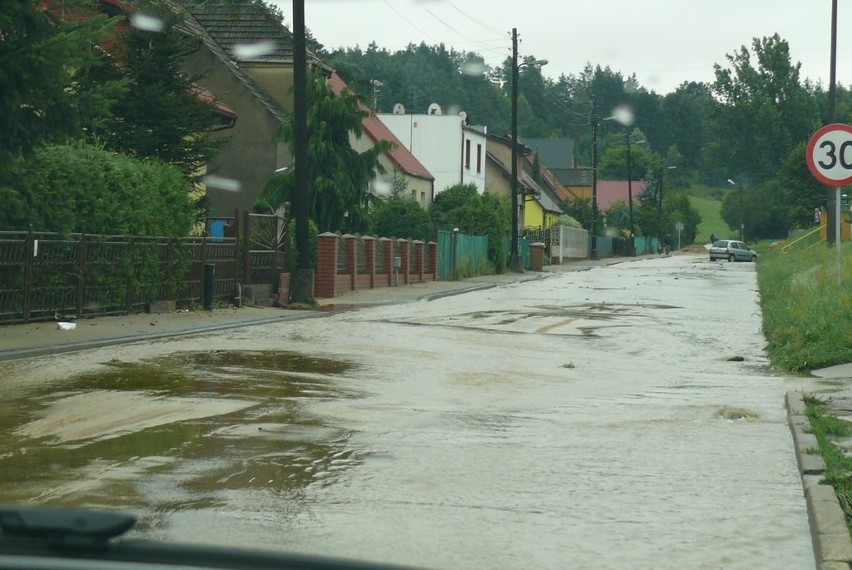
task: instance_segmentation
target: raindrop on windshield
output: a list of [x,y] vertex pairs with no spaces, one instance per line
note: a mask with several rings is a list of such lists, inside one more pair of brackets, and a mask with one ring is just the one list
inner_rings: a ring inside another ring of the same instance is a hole
[[239,191],[241,187],[241,183],[237,180],[236,180],[214,175],[209,175],[202,177],[201,181],[209,187],[224,191],[235,192]]
[[131,25],[141,31],[156,32],[161,32],[164,28],[164,23],[160,18],[140,13],[134,13],[130,19]]
[[233,49],[233,55],[238,59],[251,59],[270,54],[274,51],[275,45],[273,41],[269,40],[265,40],[257,42],[236,45]]

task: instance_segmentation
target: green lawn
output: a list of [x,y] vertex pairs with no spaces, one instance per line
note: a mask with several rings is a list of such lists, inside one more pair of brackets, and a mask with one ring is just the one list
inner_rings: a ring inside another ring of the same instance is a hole
[[698,225],[695,243],[701,244],[709,242],[710,235],[715,232],[719,238],[739,238],[734,230],[730,230],[727,225],[722,219],[720,214],[722,202],[714,199],[694,196],[689,196],[690,202],[693,208],[697,210],[701,217],[702,222]]

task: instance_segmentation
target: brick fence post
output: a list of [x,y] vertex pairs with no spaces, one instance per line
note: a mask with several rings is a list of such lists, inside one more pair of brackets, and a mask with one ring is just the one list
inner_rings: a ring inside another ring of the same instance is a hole
[[317,266],[315,282],[315,296],[322,298],[330,298],[336,296],[335,284],[337,272],[338,241],[338,237],[335,233],[326,232],[318,236],[317,255]]
[[412,242],[414,249],[415,277],[418,282],[423,282],[424,268],[424,241],[416,240]]
[[380,238],[380,246],[383,250],[383,256],[386,280],[383,285],[389,287],[394,285],[393,277],[394,272],[393,265],[393,241],[388,238]]
[[403,284],[410,284],[410,242],[408,240],[398,239],[401,261],[400,273],[402,278],[401,280]]
[[376,262],[375,264],[376,259],[375,252],[376,243],[374,238],[370,236],[366,236],[362,238],[365,244],[365,265],[366,271],[369,276],[369,288],[375,288]]
[[346,234],[341,237],[345,240],[346,273],[349,275],[349,290],[351,291],[355,290],[355,280],[357,273],[357,243],[358,237],[350,234]]
[[433,280],[438,280],[438,244],[433,241],[426,244],[429,249],[429,264],[428,273],[432,275]]

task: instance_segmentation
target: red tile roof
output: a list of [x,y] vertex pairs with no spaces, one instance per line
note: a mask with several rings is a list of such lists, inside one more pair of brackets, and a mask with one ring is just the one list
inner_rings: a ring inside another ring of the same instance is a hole
[[[603,181],[599,180],[597,183],[597,205],[598,211],[605,211],[615,202],[620,200],[626,202],[628,201],[628,184],[627,180],[610,181]],[[631,184],[632,195],[634,206],[638,201],[638,196],[645,190],[646,186],[645,181],[637,181],[633,180]]]
[[[389,159],[404,173],[422,179],[434,181],[434,177],[388,128],[365,105],[360,104],[361,109],[369,112],[368,116],[364,117],[362,124],[364,131],[374,143],[383,140],[387,140],[393,144],[393,148],[386,153]],[[336,73],[332,73],[328,80],[331,88],[335,94],[340,95],[348,86]]]

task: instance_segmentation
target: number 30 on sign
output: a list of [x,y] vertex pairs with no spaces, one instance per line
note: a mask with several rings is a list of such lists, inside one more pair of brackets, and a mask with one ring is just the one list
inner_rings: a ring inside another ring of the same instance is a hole
[[852,183],[852,126],[844,124],[836,123],[822,127],[809,140],[806,155],[807,164],[812,174],[821,182],[830,186],[844,186]]

